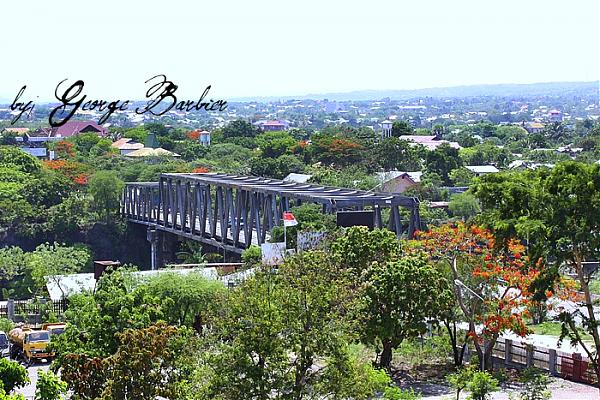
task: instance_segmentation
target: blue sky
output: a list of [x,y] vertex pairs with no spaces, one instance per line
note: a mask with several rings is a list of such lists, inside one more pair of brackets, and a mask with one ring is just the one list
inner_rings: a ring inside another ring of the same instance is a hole
[[513,0],[311,1],[109,1],[95,2],[73,1],[29,1],[6,1],[1,7],[0,33],[2,38],[0,97],[12,99],[22,85],[29,85],[24,97],[46,100],[52,98],[57,83],[65,78],[85,80],[87,97],[107,99],[142,99],[147,88],[143,81],[162,72],[179,85],[179,98],[198,98],[205,87],[212,84],[211,94],[215,99],[248,96],[296,95],[369,89],[405,89],[490,83],[525,83],[559,81],[590,81],[599,79],[599,0]]

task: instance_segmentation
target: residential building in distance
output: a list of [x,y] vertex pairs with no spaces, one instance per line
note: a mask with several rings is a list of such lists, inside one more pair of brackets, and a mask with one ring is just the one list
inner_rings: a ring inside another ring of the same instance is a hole
[[282,180],[285,182],[302,183],[307,183],[312,177],[312,175],[306,174],[294,173],[290,173]]
[[524,123],[524,128],[530,133],[537,133],[541,132],[544,128],[544,126],[542,123],[538,122],[529,122],[525,124]]
[[136,150],[144,148],[144,144],[136,142],[132,139],[128,138],[123,138],[114,142],[111,146],[116,149],[118,149],[121,155],[126,155]]
[[563,116],[561,112],[559,110],[553,109],[554,110],[550,110],[547,117],[549,121],[554,122],[560,122],[563,120]]
[[452,148],[460,149],[461,147],[457,142],[453,142],[441,139],[440,137],[436,136],[409,135],[400,136],[400,139],[408,141],[417,145],[422,145],[429,150],[434,150],[438,147],[444,143],[448,143]]
[[283,131],[289,129],[289,122],[285,120],[262,120],[253,123],[253,125],[265,131]]
[[50,160],[54,159],[54,151],[49,151],[44,147],[22,147],[19,149],[39,159],[44,160]]
[[492,165],[475,165],[473,166],[465,166],[465,168],[472,172],[477,177],[491,173],[496,173],[500,171],[494,166]]
[[376,190],[391,193],[402,193],[408,189],[415,186],[420,185],[422,172],[413,172],[393,171],[377,172],[377,179],[380,183]]
[[91,132],[103,137],[108,136],[108,129],[92,121],[70,121],[59,127],[44,127],[25,133],[24,137],[24,141],[35,142],[44,142],[63,139],[85,133]]
[[84,133],[90,132],[95,133],[99,136],[103,137],[108,135],[108,129],[92,121],[69,121],[61,126],[57,128],[53,128],[53,136],[62,138],[74,136],[79,134]]

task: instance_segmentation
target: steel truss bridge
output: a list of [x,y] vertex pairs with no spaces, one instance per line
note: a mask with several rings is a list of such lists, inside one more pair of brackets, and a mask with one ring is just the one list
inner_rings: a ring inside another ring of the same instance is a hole
[[[321,204],[323,213],[356,210],[373,210],[375,227],[383,227],[382,211],[389,208],[388,228],[400,237],[404,235],[412,238],[414,231],[420,228],[419,204],[416,199],[389,193],[381,193],[318,185],[287,182],[267,178],[214,173],[184,174],[169,173],[160,175],[159,182],[127,183],[122,197],[121,212],[130,222],[147,225],[151,228],[167,232],[239,253],[253,244],[259,245],[269,240],[271,228],[282,224],[282,214],[293,206],[309,203]],[[401,217],[399,206],[409,210],[409,216]]]

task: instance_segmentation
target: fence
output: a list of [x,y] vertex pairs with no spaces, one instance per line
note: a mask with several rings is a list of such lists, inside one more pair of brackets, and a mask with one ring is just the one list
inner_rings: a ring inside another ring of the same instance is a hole
[[577,353],[569,353],[530,344],[516,342],[508,339],[499,338],[492,351],[493,361],[495,366],[520,369],[528,367],[535,367],[548,372],[552,375],[561,377],[568,380],[590,384],[596,384],[597,378],[588,359]]
[[59,316],[63,315],[67,307],[68,301],[65,299],[54,301],[43,299],[38,299],[34,300],[9,300],[5,302],[0,302],[0,318],[7,318],[15,322],[24,322],[32,324],[37,324],[41,323],[42,317],[52,314]]

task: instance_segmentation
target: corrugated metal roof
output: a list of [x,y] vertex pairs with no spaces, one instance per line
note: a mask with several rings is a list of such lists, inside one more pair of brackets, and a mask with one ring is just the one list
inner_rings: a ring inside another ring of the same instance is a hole
[[38,157],[46,157],[47,155],[47,149],[45,148],[34,148],[24,147],[19,149],[33,156]]
[[[64,297],[89,291],[90,292],[94,290],[96,283],[93,273],[81,273],[83,274],[62,275],[58,275],[46,277],[46,286],[50,296],[53,301],[57,301]],[[178,270],[179,269],[166,269],[151,271],[145,271],[133,272],[133,275],[139,278],[148,277],[162,273],[173,273],[185,275],[194,272],[198,272],[208,279],[214,280],[218,280],[219,278],[216,268],[211,267],[205,268],[198,268]]]
[[309,181],[313,175],[294,173],[290,173],[282,180],[285,182],[305,183]]

